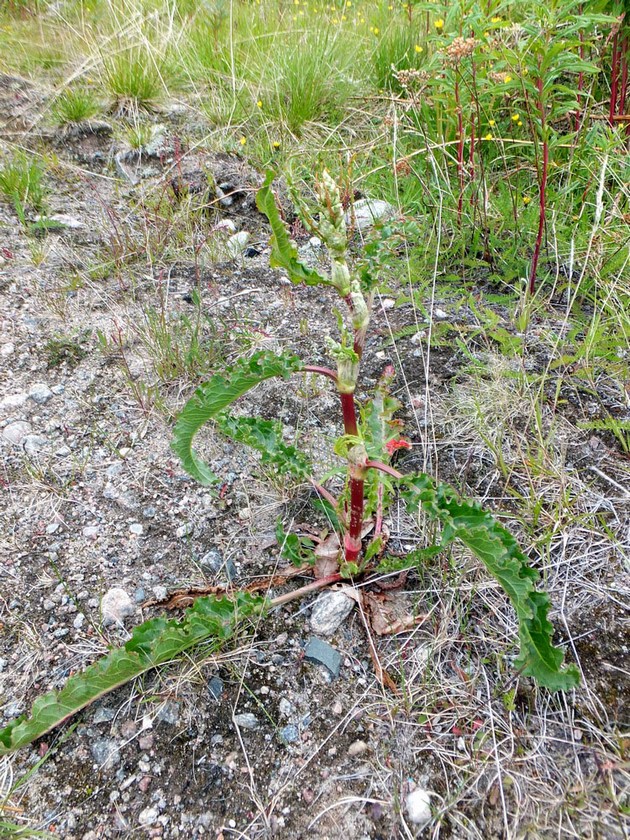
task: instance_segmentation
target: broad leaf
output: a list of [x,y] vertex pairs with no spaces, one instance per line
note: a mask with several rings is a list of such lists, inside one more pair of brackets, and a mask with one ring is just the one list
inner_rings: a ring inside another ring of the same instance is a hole
[[258,191],[256,197],[256,204],[259,211],[267,216],[272,230],[271,246],[272,250],[270,263],[272,267],[280,267],[286,270],[292,282],[297,283],[303,282],[307,285],[331,285],[331,281],[315,270],[307,266],[298,259],[297,247],[290,239],[284,223],[277,208],[275,197],[271,188],[274,177],[273,171],[268,171],[263,185]]
[[308,478],[312,472],[308,459],[293,446],[284,443],[282,436],[282,426],[280,422],[267,420],[257,417],[236,417],[224,413],[217,416],[216,420],[218,428],[227,436],[260,452],[263,464],[271,464],[281,474],[290,474],[303,479]]
[[507,593],[515,609],[519,623],[520,652],[515,664],[523,673],[536,679],[539,684],[553,691],[571,689],[579,683],[579,673],[574,664],[563,668],[563,652],[552,644],[553,628],[547,617],[550,602],[546,594],[534,588],[540,574],[529,565],[515,538],[488,513],[476,503],[459,500],[454,490],[446,485],[437,485],[428,475],[405,476],[400,482],[402,495],[410,511],[415,511],[420,507],[432,518],[440,521],[443,529],[442,546],[456,538],[460,540],[478,557]]
[[222,374],[215,374],[209,381],[198,388],[179,414],[174,430],[174,438],[170,446],[179,457],[185,470],[202,484],[211,484],[217,479],[191,447],[194,436],[202,425],[216,416],[234,401],[264,380],[274,377],[286,378],[303,367],[302,361],[292,355],[276,355],[263,350],[246,359],[242,359]]
[[130,639],[123,647],[115,649],[82,672],[70,677],[62,689],[45,694],[34,701],[30,717],[22,716],[0,731],[0,755],[11,752],[42,736],[100,697],[149,670],[170,660],[203,641],[213,638],[224,640],[231,636],[243,618],[262,609],[265,602],[260,598],[239,591],[232,599],[210,596],[197,599],[180,621],[154,618],[136,627]]

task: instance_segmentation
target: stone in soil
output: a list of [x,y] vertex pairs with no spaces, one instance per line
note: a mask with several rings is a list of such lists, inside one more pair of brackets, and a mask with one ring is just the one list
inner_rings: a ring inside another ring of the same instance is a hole
[[412,823],[420,828],[424,827],[429,823],[431,819],[430,796],[429,792],[421,788],[417,788],[409,793],[405,800],[405,807],[408,817]]
[[36,383],[29,389],[29,397],[38,404],[46,404],[54,395],[46,383]]
[[285,726],[280,730],[279,735],[281,741],[288,744],[297,742],[299,739],[299,730],[294,724],[290,724]]
[[94,740],[90,747],[91,752],[94,760],[100,769],[108,770],[119,764],[121,757],[119,747],[116,741],[112,739],[101,738]]
[[122,588],[113,587],[103,597],[101,601],[101,612],[104,625],[118,624],[122,624],[124,619],[134,614],[137,608],[129,596]]
[[208,689],[210,694],[212,698],[218,701],[221,700],[224,690],[224,686],[223,682],[220,677],[216,676],[211,677],[208,683]]
[[381,221],[385,221],[396,215],[396,209],[386,201],[366,198],[355,202],[353,208],[346,212],[345,217],[346,224],[350,225],[354,222],[356,228],[361,231],[373,226]]
[[334,592],[321,593],[314,603],[310,618],[310,625],[312,630],[319,635],[328,636],[332,635],[349,615],[354,606],[354,601],[342,592]]
[[259,724],[257,717],[251,713],[240,713],[242,714],[235,715],[233,719],[235,724],[239,727],[250,730],[254,730],[258,728]]
[[24,421],[16,421],[7,425],[2,432],[3,437],[10,443],[16,446],[20,446],[28,435],[31,433],[31,425]]
[[316,637],[310,637],[305,648],[305,659],[310,662],[321,665],[327,668],[334,679],[339,676],[341,664],[341,656],[337,650],[327,643]]

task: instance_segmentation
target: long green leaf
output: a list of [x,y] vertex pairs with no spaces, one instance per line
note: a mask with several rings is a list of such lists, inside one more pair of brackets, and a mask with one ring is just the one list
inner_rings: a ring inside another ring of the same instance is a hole
[[278,355],[265,351],[260,351],[248,359],[242,359],[222,374],[215,374],[209,381],[198,388],[179,414],[174,430],[174,437],[170,447],[179,457],[185,470],[202,484],[211,484],[217,479],[192,448],[192,443],[194,436],[202,425],[211,419],[241,396],[264,380],[274,377],[286,378],[303,367],[301,360],[292,354]]
[[35,700],[30,717],[21,716],[0,731],[0,755],[14,751],[42,736],[100,697],[145,672],[172,659],[186,650],[210,638],[225,640],[231,636],[242,619],[263,608],[264,600],[240,591],[232,599],[209,596],[197,599],[180,621],[154,618],[136,627],[129,641],[83,671],[70,677],[62,689],[45,694]]
[[222,413],[216,417],[217,426],[223,434],[260,452],[262,462],[273,466],[279,474],[290,474],[303,479],[308,478],[312,473],[312,469],[307,458],[293,446],[284,443],[282,436],[282,425],[277,421],[265,420],[259,417],[235,417],[226,413]]
[[266,175],[265,181],[256,194],[256,204],[259,211],[267,216],[272,230],[271,247],[272,251],[270,263],[272,267],[281,267],[287,271],[292,282],[310,285],[331,285],[331,281],[312,268],[299,261],[297,248],[290,239],[277,207],[275,197],[271,188],[274,177],[274,172],[270,170]]
[[456,538],[460,540],[478,557],[507,593],[515,609],[519,623],[520,652],[515,664],[526,675],[533,677],[541,685],[553,691],[572,689],[579,683],[579,672],[574,665],[563,667],[563,652],[552,644],[553,628],[547,617],[550,602],[547,594],[534,589],[540,574],[529,565],[515,538],[488,513],[476,503],[460,500],[452,488],[435,482],[424,473],[413,476],[405,476],[400,482],[402,495],[410,511],[416,511],[420,506],[432,518],[440,521],[443,527],[442,546]]

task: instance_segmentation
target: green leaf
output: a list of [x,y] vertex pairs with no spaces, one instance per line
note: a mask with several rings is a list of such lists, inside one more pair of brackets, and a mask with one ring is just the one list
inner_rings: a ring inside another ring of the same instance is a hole
[[297,450],[294,446],[285,444],[282,437],[282,425],[277,421],[265,420],[259,417],[237,417],[224,413],[216,416],[216,421],[219,428],[225,435],[260,452],[262,463],[272,465],[279,474],[290,474],[303,479],[308,478],[312,473],[311,465],[307,458]]
[[271,169],[266,175],[263,185],[256,194],[256,204],[259,211],[267,216],[272,229],[271,248],[271,266],[284,268],[288,273],[292,282],[297,283],[303,282],[307,285],[331,285],[331,281],[299,261],[297,247],[290,239],[283,221],[278,210],[275,198],[271,186],[275,176]]
[[305,537],[300,537],[294,533],[288,533],[283,530],[281,518],[277,520],[275,531],[276,539],[280,548],[281,556],[296,566],[302,566],[306,563],[314,564],[315,559],[313,553],[315,545],[313,541]]
[[292,355],[276,355],[263,350],[246,359],[242,359],[222,374],[215,374],[208,383],[201,385],[181,411],[174,428],[174,437],[170,447],[179,457],[185,470],[202,484],[211,484],[217,479],[192,448],[192,441],[199,428],[207,421],[214,418],[225,408],[249,390],[268,378],[281,377],[285,379],[303,367],[302,361]]
[[411,512],[421,507],[432,518],[442,523],[442,546],[458,538],[478,557],[507,593],[516,611],[519,624],[520,651],[515,664],[523,673],[536,679],[538,683],[552,691],[571,689],[579,683],[579,673],[574,664],[563,668],[563,652],[552,645],[553,627],[547,617],[550,602],[546,594],[536,590],[534,585],[540,574],[529,565],[515,538],[488,513],[476,503],[459,500],[454,490],[446,485],[437,484],[426,474],[404,477],[400,482],[401,494]]
[[0,755],[14,751],[42,736],[100,697],[149,670],[170,660],[203,641],[212,638],[224,640],[230,637],[244,618],[265,608],[263,599],[240,591],[231,599],[212,596],[198,598],[179,621],[160,618],[151,619],[135,628],[131,638],[123,647],[115,649],[82,672],[70,677],[62,689],[42,695],[34,702],[30,717],[22,716],[0,731]]

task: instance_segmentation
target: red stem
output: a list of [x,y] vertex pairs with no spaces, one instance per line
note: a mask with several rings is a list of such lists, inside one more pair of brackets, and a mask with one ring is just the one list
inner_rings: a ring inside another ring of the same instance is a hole
[[339,394],[341,402],[344,428],[345,434],[354,436],[358,436],[358,431],[355,408],[354,393],[341,393]]
[[367,461],[365,465],[366,468],[371,468],[379,470],[395,478],[400,479],[404,475],[394,468],[387,464],[381,462],[375,461]]
[[529,294],[533,295],[535,290],[536,276],[537,269],[546,219],[546,189],[548,173],[549,153],[546,126],[544,105],[542,96],[543,90],[543,82],[542,77],[538,77],[539,104],[543,142],[543,150],[542,169],[539,196],[539,221],[537,237],[535,245],[529,281]]
[[304,371],[322,375],[326,376],[332,379],[337,384],[337,374],[332,370],[325,367],[308,365],[303,368]]
[[626,37],[622,43],[621,54],[622,52],[621,67],[621,78],[618,113],[623,116],[625,110],[628,82],[628,54],[629,46],[628,37]]

